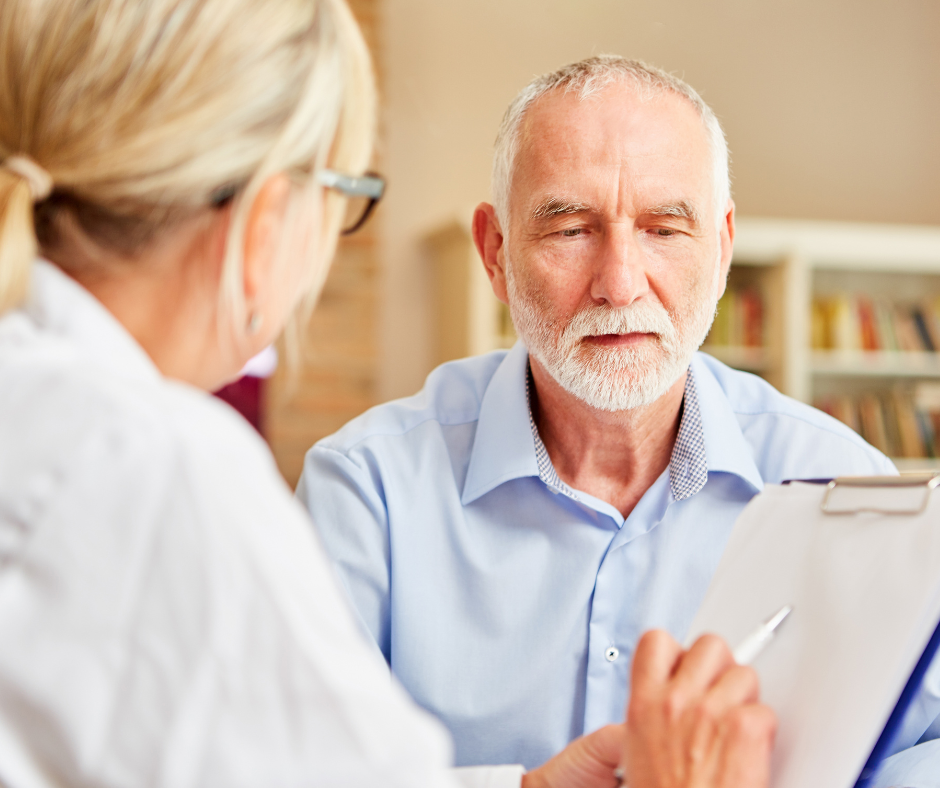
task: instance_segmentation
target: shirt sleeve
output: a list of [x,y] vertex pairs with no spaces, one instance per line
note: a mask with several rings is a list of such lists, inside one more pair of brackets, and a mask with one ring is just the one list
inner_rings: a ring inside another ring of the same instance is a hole
[[940,704],[940,656],[935,656],[924,677],[918,692],[909,706],[896,735],[893,754],[884,761],[875,784],[887,788],[902,786],[906,788],[921,788],[925,786],[940,786]]
[[346,454],[318,444],[308,452],[296,495],[308,511],[337,570],[340,580],[361,622],[387,663],[390,662],[390,545],[388,516],[380,472],[363,460],[355,461]]
[[873,784],[873,788],[940,788],[940,740],[931,740],[902,751],[885,760]]
[[452,773],[459,788],[520,788],[525,769],[520,765],[503,765],[501,766],[483,766],[461,767],[453,769]]

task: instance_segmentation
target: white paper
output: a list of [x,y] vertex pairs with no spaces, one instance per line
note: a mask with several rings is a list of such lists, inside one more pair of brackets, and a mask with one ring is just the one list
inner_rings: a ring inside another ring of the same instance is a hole
[[826,515],[819,509],[826,487],[795,483],[788,486],[769,486],[741,513],[708,592],[690,630],[690,642],[705,632],[717,633],[734,647],[758,625],[788,603],[795,608],[774,639],[752,664],[760,676],[762,700],[774,709],[780,721],[773,765],[772,788],[852,788],[940,617],[940,490],[933,493],[922,515]]

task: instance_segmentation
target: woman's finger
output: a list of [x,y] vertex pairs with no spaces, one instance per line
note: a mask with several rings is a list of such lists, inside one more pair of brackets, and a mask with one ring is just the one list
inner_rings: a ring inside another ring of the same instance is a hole
[[730,708],[746,704],[756,703],[759,698],[760,683],[758,675],[754,669],[746,666],[734,665],[722,674],[709,690],[704,698],[703,703],[715,717],[721,716]]
[[771,756],[777,727],[776,715],[769,707],[758,704],[748,704],[730,710],[723,721],[719,735],[722,745],[718,784],[723,788],[768,788],[770,781]]
[[660,687],[669,681],[683,653],[681,646],[664,630],[650,630],[640,638],[634,655],[631,674],[631,692],[643,692],[655,687]]
[[750,668],[734,665],[726,670],[698,702],[691,704],[685,715],[686,726],[684,739],[686,743],[691,769],[701,768],[708,762],[707,771],[711,772],[718,766],[722,740],[735,711],[743,705],[756,703],[759,692],[759,682],[756,672]]
[[719,680],[724,673],[735,665],[733,654],[725,642],[716,635],[707,634],[700,637],[682,658],[678,665],[672,680],[672,689],[678,696],[686,698],[690,701],[703,695]]

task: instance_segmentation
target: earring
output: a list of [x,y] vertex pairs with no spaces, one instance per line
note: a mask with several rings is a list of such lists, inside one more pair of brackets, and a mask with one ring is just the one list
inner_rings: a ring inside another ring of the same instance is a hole
[[252,312],[249,316],[247,324],[247,333],[250,335],[258,335],[263,323],[263,318],[261,314],[257,312]]

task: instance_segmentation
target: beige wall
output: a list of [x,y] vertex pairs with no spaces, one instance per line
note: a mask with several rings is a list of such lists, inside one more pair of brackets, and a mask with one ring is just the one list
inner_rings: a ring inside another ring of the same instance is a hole
[[381,159],[391,182],[382,220],[382,277],[377,394],[381,399],[410,393],[419,388],[430,364],[429,281],[417,239],[426,228],[488,197],[491,142],[506,104],[532,76],[593,53],[614,52],[647,60],[685,77],[715,109],[727,131],[732,152],[735,196],[740,214],[751,215],[940,224],[940,3],[935,0],[788,0],[672,0],[668,2],[612,0],[384,0],[382,32],[385,67],[385,132]]

